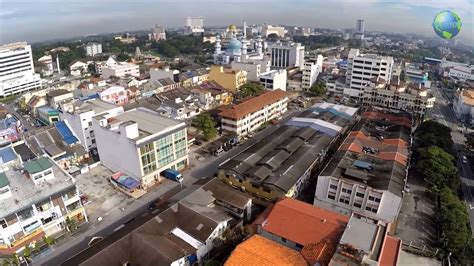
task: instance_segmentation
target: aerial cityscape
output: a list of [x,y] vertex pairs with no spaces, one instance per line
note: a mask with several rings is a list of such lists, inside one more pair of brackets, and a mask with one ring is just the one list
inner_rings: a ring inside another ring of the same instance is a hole
[[468,0],[442,1],[260,1],[94,1],[41,1],[2,1],[0,13],[0,265],[174,265],[236,266],[247,265],[381,265],[474,265],[474,3]]

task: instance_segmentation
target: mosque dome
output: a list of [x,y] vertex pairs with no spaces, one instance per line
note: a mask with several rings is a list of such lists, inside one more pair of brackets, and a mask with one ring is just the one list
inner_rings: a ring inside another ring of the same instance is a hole
[[231,24],[228,26],[228,30],[231,31],[236,31],[237,29],[236,25],[235,24]]
[[240,50],[242,46],[242,43],[238,40],[236,38],[232,38],[230,42],[229,41],[228,49],[231,50]]

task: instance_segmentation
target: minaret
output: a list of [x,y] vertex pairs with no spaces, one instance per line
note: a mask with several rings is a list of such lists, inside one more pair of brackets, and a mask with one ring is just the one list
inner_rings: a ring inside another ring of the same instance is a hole
[[215,53],[216,54],[220,54],[221,52],[221,46],[222,48],[221,43],[220,34],[218,33],[216,37]]
[[59,59],[59,55],[57,55],[56,60],[58,74],[60,74],[60,68]]
[[244,19],[243,26],[243,37],[245,41],[247,38],[246,32],[247,28],[247,25],[245,20]]

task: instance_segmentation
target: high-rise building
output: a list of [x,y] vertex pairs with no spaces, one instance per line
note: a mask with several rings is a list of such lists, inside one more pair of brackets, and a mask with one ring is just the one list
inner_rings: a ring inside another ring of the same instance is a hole
[[322,70],[322,66],[323,62],[324,59],[322,55],[319,55],[315,58],[313,58],[305,61],[302,73],[302,82],[301,86],[304,91],[308,91],[311,87],[316,81],[319,74]]
[[96,43],[93,42],[89,43],[85,46],[87,56],[96,56],[94,55],[98,54],[102,53],[102,45],[100,43]]
[[357,20],[356,25],[356,27],[354,35],[355,39],[358,39],[363,40],[364,38],[365,25],[365,21],[363,20]]
[[293,43],[291,42],[287,43],[283,43],[279,42],[268,46],[271,53],[271,59],[272,67],[277,68],[299,67],[302,70],[304,63],[304,47],[299,43]]
[[380,56],[376,54],[360,54],[359,49],[351,49],[348,58],[348,64],[346,78],[346,86],[344,89],[344,95],[358,99],[362,98],[364,88],[370,84],[370,78],[381,78],[390,84],[394,61],[392,57],[386,56]]
[[156,24],[151,30],[151,34],[149,35],[149,39],[152,40],[156,40],[154,41],[161,40],[166,40],[166,35],[165,28]]
[[30,90],[41,88],[41,80],[40,75],[35,73],[34,69],[31,46],[24,42],[19,42],[0,46],[0,97],[3,97],[19,93]]
[[190,34],[202,33],[204,32],[203,23],[203,17],[187,17],[185,23],[185,33]]

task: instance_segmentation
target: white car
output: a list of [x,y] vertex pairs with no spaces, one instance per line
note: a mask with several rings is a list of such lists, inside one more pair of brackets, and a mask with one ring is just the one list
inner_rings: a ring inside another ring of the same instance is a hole
[[466,156],[462,156],[462,162],[465,164],[467,164],[467,157]]

